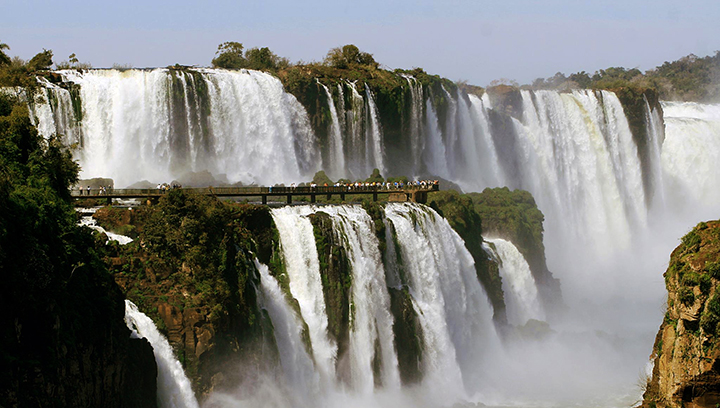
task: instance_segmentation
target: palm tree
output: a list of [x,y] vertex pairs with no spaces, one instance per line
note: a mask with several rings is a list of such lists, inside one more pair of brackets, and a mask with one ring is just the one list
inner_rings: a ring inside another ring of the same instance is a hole
[[0,66],[10,64],[11,60],[9,56],[2,51],[5,49],[11,49],[8,45],[4,43],[0,43]]

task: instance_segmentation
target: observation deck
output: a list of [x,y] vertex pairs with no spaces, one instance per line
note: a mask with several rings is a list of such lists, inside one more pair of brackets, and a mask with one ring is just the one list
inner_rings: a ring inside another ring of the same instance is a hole
[[[317,195],[325,195],[329,201],[333,196],[339,196],[342,201],[348,195],[372,195],[374,201],[378,201],[379,194],[388,194],[388,201],[395,202],[401,202],[408,201],[422,203],[427,202],[427,193],[439,190],[439,184],[435,182],[422,186],[406,186],[399,188],[380,186],[340,186],[266,187],[253,186],[245,187],[218,187],[196,188],[178,188],[192,193],[218,197],[260,197],[263,205],[268,203],[268,197],[284,197],[287,204],[292,204],[293,198],[299,196],[310,197],[310,203],[315,203]],[[104,191],[97,188],[88,190],[84,189],[73,189],[71,193],[72,199],[105,199],[109,203],[114,199],[143,199],[155,201],[173,189],[108,189]]]

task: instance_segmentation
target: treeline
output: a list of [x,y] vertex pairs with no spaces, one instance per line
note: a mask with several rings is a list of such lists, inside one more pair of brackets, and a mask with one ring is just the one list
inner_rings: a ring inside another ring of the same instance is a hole
[[627,69],[622,67],[613,67],[597,71],[591,75],[584,71],[567,75],[560,72],[549,78],[539,78],[524,88],[563,90],[580,88],[591,89],[616,89],[626,87],[636,87],[657,89],[661,99],[668,100],[701,101],[705,102],[714,101],[720,101],[720,51],[716,51],[714,55],[703,57],[698,57],[692,54],[675,61],[664,63],[660,66],[642,73],[638,68]]

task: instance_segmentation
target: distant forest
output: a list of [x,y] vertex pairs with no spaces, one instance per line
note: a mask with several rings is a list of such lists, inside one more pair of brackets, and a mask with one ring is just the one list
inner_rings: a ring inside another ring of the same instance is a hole
[[[560,72],[549,78],[538,78],[528,85],[520,85],[514,81],[505,79],[493,81],[490,86],[502,84],[511,85],[525,89],[539,90],[544,89],[560,90],[581,89],[616,89],[626,87],[655,89],[662,100],[674,100],[708,102],[720,102],[720,51],[716,51],[714,55],[699,57],[692,54],[643,72],[636,68],[613,67],[599,70],[591,74],[583,71],[566,75]],[[229,69],[254,69],[269,72],[276,75],[294,67],[323,67],[340,70],[382,70],[382,65],[375,61],[372,54],[361,51],[354,45],[350,44],[330,50],[322,62],[306,62],[291,63],[288,59],[278,56],[266,47],[245,49],[240,42],[226,42],[219,45],[215,57],[211,62],[213,67]],[[54,63],[52,50],[44,50],[28,61],[7,55],[8,45],[0,42],[0,86],[31,86],[29,79],[34,75],[53,68],[60,69],[90,69],[92,64],[79,61],[75,54],[71,54],[66,61]],[[128,69],[132,66],[115,64],[112,68]]]

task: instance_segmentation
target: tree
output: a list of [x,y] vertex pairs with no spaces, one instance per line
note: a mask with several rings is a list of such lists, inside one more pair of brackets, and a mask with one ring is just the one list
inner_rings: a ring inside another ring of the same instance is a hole
[[27,65],[30,70],[31,71],[48,70],[53,64],[53,54],[52,50],[45,50],[37,54],[29,61]]
[[286,67],[290,64],[286,58],[282,58],[273,53],[268,47],[259,48],[255,47],[247,50],[245,54],[246,64],[246,68],[257,70],[275,70]]
[[218,46],[218,50],[216,52],[216,56],[212,61],[213,67],[231,69],[237,69],[246,67],[247,62],[243,54],[243,44],[238,42],[224,42]]
[[379,64],[373,58],[372,54],[360,51],[358,47],[352,44],[348,44],[340,48],[334,48],[329,51],[325,59],[325,64],[340,69],[346,69],[354,65],[358,65],[377,68]]
[[7,65],[11,64],[11,60],[10,58],[3,50],[11,48],[8,45],[4,43],[0,43],[0,66]]

